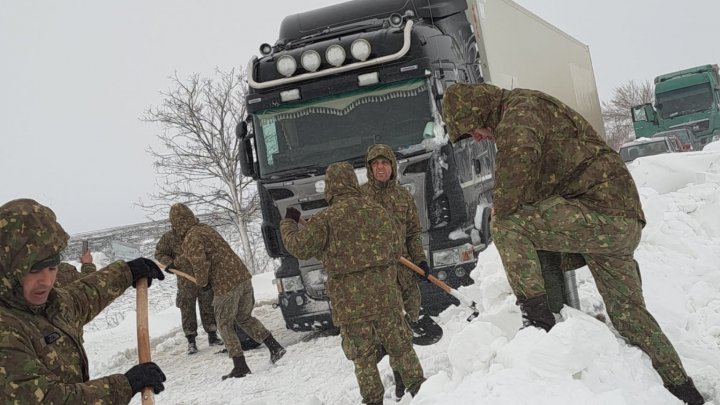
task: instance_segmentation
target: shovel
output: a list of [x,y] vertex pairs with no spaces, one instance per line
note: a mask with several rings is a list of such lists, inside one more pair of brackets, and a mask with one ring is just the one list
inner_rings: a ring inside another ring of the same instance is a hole
[[174,268],[170,268],[155,260],[153,260],[157,266],[165,271],[169,272],[186,279],[194,283],[194,284],[198,284],[196,278],[188,274]]
[[[433,275],[429,275],[428,280],[440,288],[460,301],[460,302],[474,311],[467,319],[469,323],[479,315],[479,311],[476,306],[476,304],[473,300],[456,290],[452,288],[442,281]],[[425,274],[423,270],[409,260],[403,257],[399,258],[400,263],[424,277]]]
[[[140,364],[151,361],[148,314],[148,278],[139,278],[136,283],[136,299],[137,313],[136,317],[137,329],[138,353]],[[141,392],[141,400],[143,405],[150,405],[154,404],[153,393],[152,387],[144,387]]]

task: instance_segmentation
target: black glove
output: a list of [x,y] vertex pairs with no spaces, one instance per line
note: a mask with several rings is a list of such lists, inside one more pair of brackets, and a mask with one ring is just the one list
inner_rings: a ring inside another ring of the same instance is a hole
[[429,282],[429,277],[431,269],[426,261],[422,261],[417,265],[424,271],[424,275],[419,275],[421,274],[416,273],[419,278],[421,279]]
[[166,377],[158,365],[152,362],[148,362],[136,365],[126,372],[125,375],[128,380],[134,395],[146,387],[151,387],[156,395],[164,390],[164,386],[162,383],[166,381]]
[[132,260],[127,263],[131,270],[133,279],[132,284],[134,288],[138,279],[145,277],[148,279],[148,287],[151,285],[152,279],[164,280],[165,276],[158,266],[152,260],[141,257],[136,259]]
[[286,210],[285,217],[293,220],[298,223],[301,215],[300,211],[299,211],[293,207],[288,207]]

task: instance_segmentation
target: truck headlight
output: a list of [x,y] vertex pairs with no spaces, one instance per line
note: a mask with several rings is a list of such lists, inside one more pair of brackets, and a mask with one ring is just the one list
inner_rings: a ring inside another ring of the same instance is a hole
[[336,67],[341,66],[344,62],[346,57],[346,53],[343,47],[340,45],[335,44],[328,47],[325,54],[326,59],[329,64]]
[[363,61],[367,60],[371,52],[371,48],[370,44],[367,40],[363,39],[357,39],[351,43],[351,54],[356,60]]
[[432,252],[433,264],[434,267],[444,267],[457,265],[474,261],[473,245],[469,244],[465,244],[454,248],[436,251]]
[[282,288],[283,292],[288,291],[297,291],[304,290],[304,285],[301,276],[294,276],[290,277],[280,278],[280,284]]
[[293,57],[289,55],[283,55],[277,60],[276,64],[277,72],[286,77],[292,76],[295,71],[297,67],[297,63]]
[[313,50],[309,50],[302,53],[301,58],[301,64],[305,70],[310,72],[314,72],[320,67],[321,63],[321,59],[320,55],[317,51]]

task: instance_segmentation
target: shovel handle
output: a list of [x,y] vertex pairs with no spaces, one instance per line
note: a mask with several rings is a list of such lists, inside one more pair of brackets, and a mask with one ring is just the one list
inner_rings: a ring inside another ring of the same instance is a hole
[[[399,258],[400,263],[424,277],[426,273],[422,269],[408,259],[404,257]],[[428,280],[440,288],[448,294],[452,294],[452,288],[442,281],[433,275],[429,275]]]
[[158,267],[176,275],[184,278],[194,283],[194,284],[198,284],[196,278],[175,268],[167,268],[167,266],[163,264],[156,260],[153,260]]
[[168,269],[166,270],[176,275],[186,279],[194,283],[194,284],[198,284],[196,278],[188,274],[183,272],[176,269]]
[[[148,314],[148,279],[143,277],[137,280],[136,284],[137,328],[138,353],[139,363],[151,362]],[[141,392],[142,405],[150,405],[154,404],[153,391],[151,387],[144,387]]]

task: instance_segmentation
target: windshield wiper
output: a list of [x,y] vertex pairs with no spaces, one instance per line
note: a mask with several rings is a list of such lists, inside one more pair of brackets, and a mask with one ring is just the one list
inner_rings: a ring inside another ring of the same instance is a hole
[[267,175],[270,179],[288,178],[292,178],[294,179],[306,177],[311,177],[320,173],[325,170],[325,167],[316,165],[305,165],[307,166],[302,166],[273,172]]

